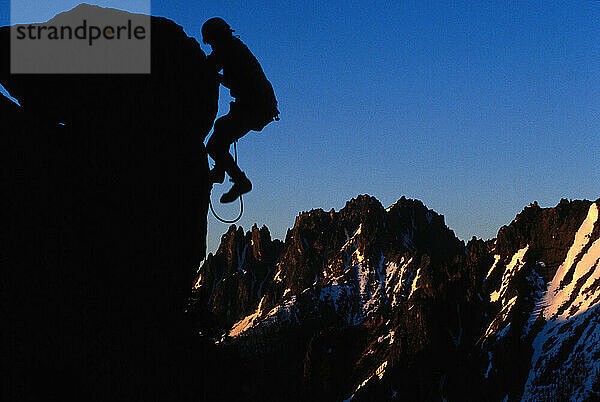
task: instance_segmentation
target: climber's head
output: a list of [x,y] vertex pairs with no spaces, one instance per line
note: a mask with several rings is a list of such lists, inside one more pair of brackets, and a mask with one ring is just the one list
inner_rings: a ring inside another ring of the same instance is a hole
[[212,46],[216,44],[220,43],[227,39],[231,37],[234,31],[223,19],[218,17],[215,17],[208,20],[203,24],[201,32],[202,34],[203,42]]

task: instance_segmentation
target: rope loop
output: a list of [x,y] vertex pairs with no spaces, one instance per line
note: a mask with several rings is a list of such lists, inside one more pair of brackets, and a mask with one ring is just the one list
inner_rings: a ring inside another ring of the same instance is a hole
[[[240,210],[239,214],[235,219],[231,220],[227,220],[220,217],[215,211],[213,207],[211,198],[209,196],[209,203],[210,209],[215,218],[222,223],[231,224],[238,222],[241,218],[242,217],[244,208],[242,195],[239,196],[240,204]],[[237,150],[237,141],[234,141],[234,159],[237,165],[237,157],[238,159]]]

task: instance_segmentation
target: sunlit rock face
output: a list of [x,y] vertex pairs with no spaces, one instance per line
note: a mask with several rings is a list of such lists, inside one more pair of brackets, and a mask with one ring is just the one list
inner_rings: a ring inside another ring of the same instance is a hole
[[[501,228],[496,239],[485,241],[473,238],[466,246],[445,226],[443,217],[418,201],[403,198],[386,210],[374,197],[358,196],[338,212],[318,210],[301,213],[283,243],[272,241],[266,228],[245,233],[241,228],[231,227],[215,256],[210,256],[200,270],[195,292],[195,306],[203,306],[217,319],[202,330],[233,363],[245,398],[305,400],[309,398],[320,400],[485,400],[537,400],[542,397],[592,399],[597,387],[598,335],[597,321],[598,285],[599,202],[562,200],[555,208],[541,208],[535,203],[524,209],[509,225]],[[257,249],[269,258],[256,259]]]
[[600,347],[598,340],[600,330],[597,326],[600,276],[600,223],[598,219],[598,202],[562,200],[556,208],[543,209],[534,204],[528,207],[508,226],[501,229],[494,250],[494,260],[484,285],[494,309],[491,322],[483,334],[481,348],[487,355],[488,363],[484,375],[498,393],[504,392],[512,398],[520,397],[525,400],[562,399],[590,400],[598,393],[598,370]]

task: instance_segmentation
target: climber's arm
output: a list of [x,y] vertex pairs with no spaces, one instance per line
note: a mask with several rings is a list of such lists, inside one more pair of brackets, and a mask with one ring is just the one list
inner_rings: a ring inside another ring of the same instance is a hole
[[217,53],[213,51],[207,58],[207,63],[209,71],[216,73],[220,72],[221,71],[223,67],[219,57],[218,53]]
[[223,64],[220,60],[219,54],[213,51],[207,58],[209,69],[209,71],[213,71],[216,75],[217,84],[218,83],[226,87],[226,88],[230,88],[230,82],[226,79],[224,75],[219,73],[223,68]]

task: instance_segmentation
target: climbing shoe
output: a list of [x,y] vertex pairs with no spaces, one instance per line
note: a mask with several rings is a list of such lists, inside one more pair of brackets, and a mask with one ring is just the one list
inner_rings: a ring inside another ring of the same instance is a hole
[[209,175],[210,180],[211,184],[218,183],[220,184],[224,182],[225,177],[225,173],[223,170],[214,168],[210,170]]
[[220,203],[230,203],[234,201],[243,194],[244,194],[252,190],[252,184],[248,178],[243,173],[240,177],[235,180],[232,188],[220,198]]

